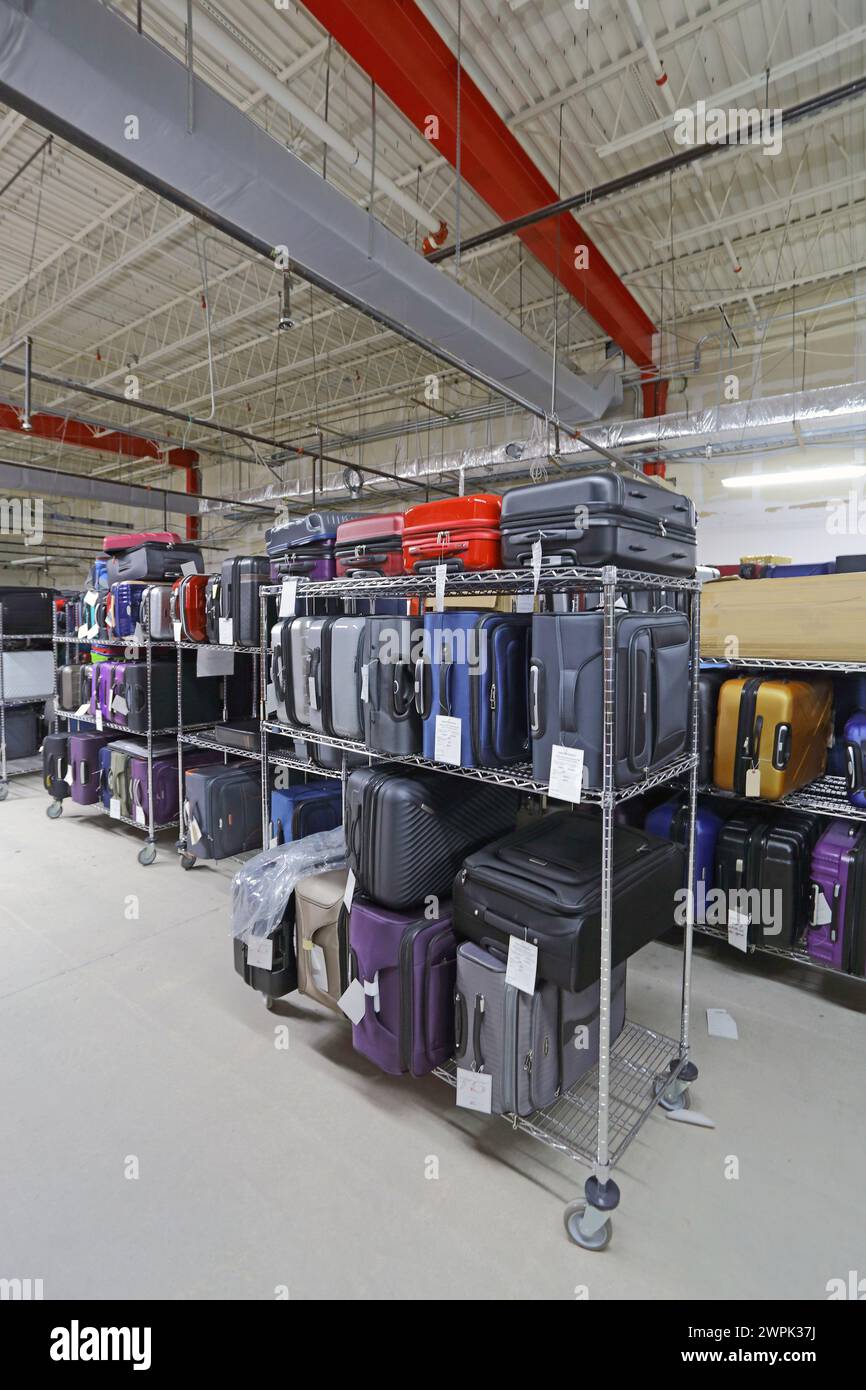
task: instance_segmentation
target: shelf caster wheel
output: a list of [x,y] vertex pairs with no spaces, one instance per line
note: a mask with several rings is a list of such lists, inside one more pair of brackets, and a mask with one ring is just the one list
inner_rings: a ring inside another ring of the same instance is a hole
[[612,1234],[612,1224],[609,1218],[591,1234],[587,1235],[582,1232],[580,1224],[587,1210],[588,1203],[583,1199],[577,1199],[564,1210],[564,1224],[570,1240],[582,1248],[591,1251],[603,1251],[610,1242]]
[[181,865],[183,869],[188,871],[193,869],[197,862],[195,857],[187,854],[182,854],[180,860]]
[[658,1102],[661,1109],[669,1113],[690,1109],[691,1100],[688,1089],[684,1089],[674,1096],[669,1096],[664,1093],[665,1089],[665,1081],[656,1081],[655,1094],[660,1097]]
[[275,997],[265,994],[262,995],[265,1007],[268,1011],[273,1011],[275,1007],[276,1001]]
[[8,796],[8,784],[0,782],[0,802],[5,801]]
[[53,820],[58,818],[62,815],[63,807],[61,802],[57,801],[52,801],[46,809],[46,814],[48,818]]
[[157,850],[155,845],[151,844],[147,844],[138,853],[138,861],[141,865],[146,866],[153,864],[157,856]]

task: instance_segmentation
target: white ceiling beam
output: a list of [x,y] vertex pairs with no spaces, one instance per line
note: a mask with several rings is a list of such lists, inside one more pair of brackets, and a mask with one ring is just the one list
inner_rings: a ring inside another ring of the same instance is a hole
[[804,190],[799,193],[765,202],[753,209],[747,208],[708,224],[674,233],[671,239],[654,241],[654,249],[661,250],[668,248],[672,242],[676,245],[704,235],[709,231],[742,227],[743,223],[812,199],[828,195],[866,181],[866,169],[861,169],[838,179]]

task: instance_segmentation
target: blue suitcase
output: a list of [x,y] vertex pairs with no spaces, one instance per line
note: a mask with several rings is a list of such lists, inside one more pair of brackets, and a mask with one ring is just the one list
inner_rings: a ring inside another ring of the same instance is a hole
[[424,620],[424,649],[415,671],[416,707],[423,720],[423,754],[432,759],[435,755],[437,715],[446,715],[461,719],[460,765],[471,767],[501,767],[530,760],[528,703],[531,615],[452,610],[441,613],[428,613]]
[[116,637],[132,636],[140,619],[142,596],[147,585],[143,582],[119,581],[112,586],[113,601],[114,633]]
[[342,789],[321,784],[305,784],[272,791],[271,798],[271,843],[288,844],[314,833],[333,829],[340,825],[342,820]]
[[[696,923],[702,923],[704,918],[705,896],[714,885],[714,867],[716,843],[724,819],[700,800],[696,811],[695,854]],[[646,833],[672,841],[685,848],[688,822],[688,800],[683,794],[667,800],[649,812],[644,827]],[[685,878],[689,869],[686,862],[683,886],[687,886]],[[703,893],[700,887],[703,883]]]
[[809,577],[835,573],[837,565],[833,562],[825,562],[823,563],[779,565],[769,565],[766,569],[765,577]]

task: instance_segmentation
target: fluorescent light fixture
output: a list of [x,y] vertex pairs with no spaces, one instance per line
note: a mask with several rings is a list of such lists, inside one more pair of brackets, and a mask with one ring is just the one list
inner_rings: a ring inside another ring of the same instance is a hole
[[722,485],[727,488],[740,489],[840,480],[860,477],[866,474],[866,466],[851,464],[839,464],[791,469],[770,473],[741,474],[722,479]]

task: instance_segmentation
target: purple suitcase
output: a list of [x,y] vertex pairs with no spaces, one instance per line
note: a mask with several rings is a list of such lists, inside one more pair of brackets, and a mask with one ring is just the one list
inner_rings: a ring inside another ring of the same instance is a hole
[[866,763],[864,763],[864,749],[866,749],[866,712],[858,711],[845,722],[842,742],[845,752],[845,771],[848,800],[857,808],[866,808]]
[[73,776],[70,791],[71,799],[79,805],[93,805],[99,801],[101,786],[99,753],[101,748],[109,741],[110,736],[99,733],[88,732],[71,735],[69,741],[69,762],[72,768]]
[[349,927],[350,958],[353,977],[363,984],[366,996],[366,1013],[359,1024],[353,1024],[353,1046],[387,1073],[421,1076],[446,1062],[454,1053],[453,993],[456,975],[456,940],[452,930],[450,913],[432,921],[419,913],[401,914],[381,908],[366,899],[357,896],[352,904]]
[[105,720],[110,718],[109,710],[114,671],[114,663],[107,661],[99,664],[93,684],[93,692],[91,702],[91,713],[95,714],[98,708]]
[[333,580],[336,575],[336,560],[334,548],[334,539],[299,548],[271,563],[272,575],[275,563],[280,578],[295,575],[302,576],[312,581]]
[[[154,825],[164,825],[179,818],[177,753],[173,752],[153,758],[152,781],[154,804]],[[133,818],[145,824],[149,816],[149,804],[146,758],[133,758],[130,763],[130,781]],[[185,769],[223,761],[223,755],[215,750],[198,750],[184,754],[183,765]]]
[[866,836],[863,828],[854,823],[840,820],[831,822],[814,847],[811,863],[812,891],[812,920],[806,940],[807,951],[814,959],[835,969],[862,975],[866,972]]

